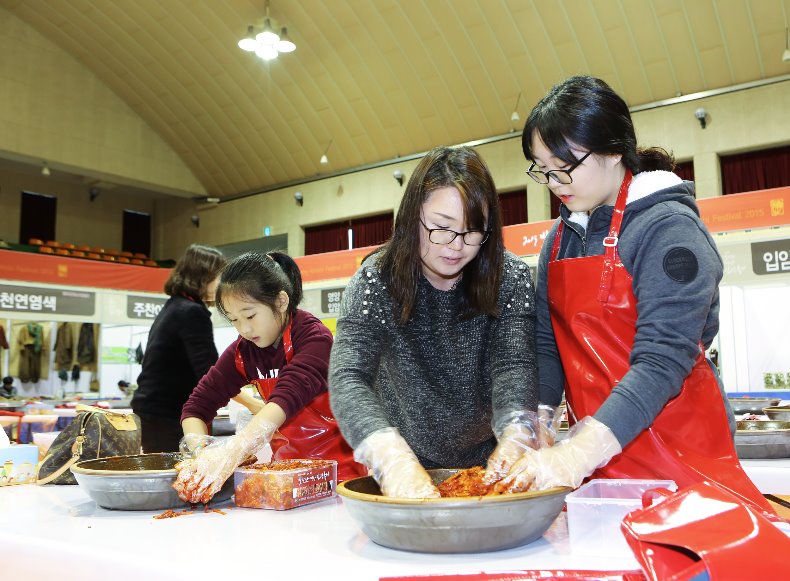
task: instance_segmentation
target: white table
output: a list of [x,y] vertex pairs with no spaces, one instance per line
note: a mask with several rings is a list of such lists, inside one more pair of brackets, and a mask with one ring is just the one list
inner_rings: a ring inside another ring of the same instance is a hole
[[[158,520],[152,518],[157,512],[110,511],[98,507],[78,486],[44,486],[25,485],[0,488],[0,558],[3,579],[57,579],[63,581],[166,579],[171,580],[307,579],[375,580],[385,576],[498,572],[529,569],[638,569],[632,556],[577,555],[570,551],[564,512],[544,537],[524,547],[499,552],[459,555],[435,555],[405,552],[385,548],[372,543],[353,521],[338,498],[284,512],[237,508],[226,502],[227,514],[196,512],[187,516]],[[790,460],[743,462],[748,473],[761,473],[761,492],[790,494]]]

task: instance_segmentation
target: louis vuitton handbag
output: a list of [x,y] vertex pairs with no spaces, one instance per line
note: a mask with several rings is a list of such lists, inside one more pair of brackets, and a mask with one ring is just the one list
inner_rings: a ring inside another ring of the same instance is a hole
[[139,454],[141,449],[141,430],[139,417],[132,413],[122,414],[85,405],[77,405],[77,417],[55,439],[50,447],[46,456],[38,466],[36,484],[76,484],[76,480],[69,469],[74,464],[82,460],[102,458],[112,456]]

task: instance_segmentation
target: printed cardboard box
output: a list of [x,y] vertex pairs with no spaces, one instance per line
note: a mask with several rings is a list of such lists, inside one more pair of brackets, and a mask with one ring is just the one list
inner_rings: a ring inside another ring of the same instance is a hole
[[18,444],[3,448],[0,448],[0,486],[5,486],[30,483],[35,482],[35,477],[36,467],[38,460],[38,446],[31,444]]

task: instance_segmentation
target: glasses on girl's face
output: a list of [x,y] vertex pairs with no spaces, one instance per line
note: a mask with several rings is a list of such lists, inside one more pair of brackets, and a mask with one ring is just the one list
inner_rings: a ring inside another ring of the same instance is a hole
[[552,170],[545,172],[533,169],[535,167],[535,163],[533,162],[529,169],[526,171],[527,175],[540,184],[549,184],[549,178],[560,184],[567,185],[573,182],[572,178],[570,174],[592,154],[592,151],[590,151],[575,162],[570,168],[563,170]]
[[432,229],[427,227],[420,218],[420,222],[427,231],[430,242],[434,244],[447,245],[453,242],[460,235],[465,245],[474,246],[481,246],[487,239],[490,233],[486,231],[473,230],[464,232],[458,232],[448,229]]

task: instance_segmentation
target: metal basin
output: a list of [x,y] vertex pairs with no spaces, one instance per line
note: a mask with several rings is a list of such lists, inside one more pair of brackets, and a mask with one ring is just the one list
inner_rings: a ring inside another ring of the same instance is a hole
[[[78,483],[99,506],[110,509],[127,510],[161,510],[191,506],[180,499],[172,486],[177,473],[174,467],[182,458],[179,453],[158,453],[111,457],[78,462],[70,468]],[[211,502],[215,504],[229,499],[233,493],[233,478],[230,478]]]
[[756,398],[745,397],[741,398],[727,398],[735,415],[752,414],[760,415],[763,413],[762,408],[776,406],[781,400],[778,398]]
[[[562,510],[565,497],[572,488],[554,488],[544,491],[495,496],[459,498],[421,499],[397,499],[383,496],[375,480],[368,475],[338,484],[338,492],[349,512],[372,541],[378,544],[395,549],[431,553],[463,553],[496,551],[524,545],[541,537]],[[440,483],[458,471],[453,469],[428,470],[435,484]]]
[[744,459],[790,458],[790,421],[786,422],[773,420],[769,421],[754,420],[756,421],[743,421],[737,422],[737,429],[735,437],[735,445],[738,457]]
[[770,420],[790,422],[790,406],[781,406],[777,407],[769,407],[763,408],[763,413],[768,416]]

